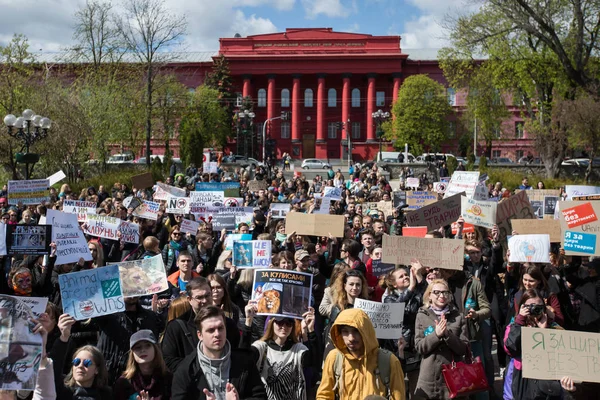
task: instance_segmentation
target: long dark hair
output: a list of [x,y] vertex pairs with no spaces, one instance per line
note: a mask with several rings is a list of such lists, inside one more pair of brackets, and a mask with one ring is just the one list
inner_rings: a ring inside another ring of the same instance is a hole
[[[233,305],[231,301],[230,296],[227,289],[227,285],[221,275],[214,273],[207,276],[207,279],[209,282],[214,281],[218,283],[222,287],[223,291],[222,304],[223,310],[228,318],[233,318]],[[212,287],[211,292],[212,294]]]
[[548,283],[545,277],[541,268],[535,265],[530,265],[525,268],[522,272],[521,277],[519,283],[521,291],[525,291],[525,288],[523,284],[523,278],[525,274],[529,275],[534,279],[540,282],[537,289],[541,289],[546,296],[550,294],[549,289]]

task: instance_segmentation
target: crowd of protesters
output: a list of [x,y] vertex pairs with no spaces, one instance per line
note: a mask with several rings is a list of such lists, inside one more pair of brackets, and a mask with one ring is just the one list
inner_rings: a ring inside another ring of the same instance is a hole
[[[52,191],[50,203],[34,206],[8,205],[6,187],[0,195],[0,212],[4,224],[36,224],[49,208],[61,210],[63,200],[85,200],[97,203],[97,213],[137,222],[141,228],[139,244],[88,236],[92,261],[55,266],[55,249],[47,256],[3,256],[0,294],[46,297],[50,300],[35,329],[44,337],[45,350],[35,392],[2,392],[0,398],[71,399],[87,400],[244,399],[297,400],[312,399],[446,399],[450,396],[441,369],[470,353],[481,358],[489,388],[473,396],[478,399],[598,399],[598,384],[576,383],[567,375],[557,381],[522,378],[521,328],[532,327],[600,333],[600,259],[565,256],[561,249],[553,246],[551,264],[509,263],[497,227],[463,233],[464,221],[460,217],[454,234],[449,225],[427,233],[428,238],[452,238],[465,241],[464,268],[460,271],[443,269],[414,260],[411,265],[399,265],[385,276],[374,276],[373,263],[381,260],[383,234],[402,235],[405,210],[397,206],[387,217],[380,210],[362,210],[362,202],[392,201],[393,191],[405,190],[404,181],[414,173],[408,168],[402,171],[400,187],[393,187],[378,169],[352,165],[349,176],[330,170],[310,181],[300,173],[288,179],[279,168],[238,169],[209,175],[190,165],[185,174],[167,177],[165,183],[194,191],[195,182],[239,181],[245,207],[254,207],[253,223],[237,225],[235,233],[250,233],[253,239],[272,241],[271,267],[313,273],[312,303],[300,319],[258,316],[256,304],[250,300],[253,271],[232,266],[231,251],[224,250],[228,231],[214,231],[210,219],[202,220],[195,235],[181,232],[181,218],[193,219],[192,215],[172,215],[161,208],[157,221],[136,217],[122,203],[129,195],[152,200],[154,192],[117,183],[73,193],[67,183]],[[125,298],[125,312],[79,321],[62,312],[59,275],[159,255],[163,258],[170,289],[152,296]],[[303,236],[286,230],[285,220],[273,218],[269,206],[274,203],[290,203],[291,212],[312,213],[315,207],[315,196],[329,186],[342,188],[341,201],[332,202],[330,213],[346,216],[344,238]],[[405,304],[401,338],[380,340],[367,314],[354,306],[356,299]],[[488,186],[490,198],[503,199],[512,193],[500,183]],[[266,180],[266,189],[248,191],[249,180]],[[421,175],[421,189],[432,189],[434,178]],[[525,179],[521,189],[531,189]]]

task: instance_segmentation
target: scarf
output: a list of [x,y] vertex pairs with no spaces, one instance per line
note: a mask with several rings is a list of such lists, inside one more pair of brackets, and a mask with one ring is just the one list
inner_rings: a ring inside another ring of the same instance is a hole
[[177,242],[173,240],[171,240],[169,244],[171,248],[177,252],[181,250],[182,246],[181,243]]
[[449,306],[447,306],[443,309],[442,310],[438,310],[430,306],[430,310],[432,310],[437,316],[441,316],[445,314],[449,311]]

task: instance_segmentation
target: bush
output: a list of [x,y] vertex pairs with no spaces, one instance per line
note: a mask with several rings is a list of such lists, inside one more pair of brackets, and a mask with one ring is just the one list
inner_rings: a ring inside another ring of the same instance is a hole
[[480,172],[484,173],[488,172],[488,166],[487,157],[484,155],[483,154],[480,158],[479,163],[479,167],[478,167]]
[[454,157],[447,157],[447,162],[446,162],[450,177],[456,169],[458,165],[458,162],[456,158]]
[[[106,191],[110,193],[110,192],[115,182],[124,183],[131,189],[132,185],[131,177],[142,174],[146,171],[138,168],[132,168],[122,167],[124,168],[119,168],[112,171],[110,170],[103,174],[92,177],[79,182],[68,183],[74,193],[79,194],[82,189],[92,186],[98,189],[100,185],[104,186]],[[161,173],[152,169],[152,174],[155,181],[164,179]],[[66,182],[64,181],[59,182],[59,186]]]
[[548,179],[541,175],[519,174],[507,168],[491,168],[487,171],[489,178],[488,183],[494,184],[497,182],[502,182],[504,188],[506,188],[511,191],[518,188],[521,184],[522,179],[525,175],[528,177],[530,186],[535,189],[539,181],[544,182],[546,189],[558,189],[566,185],[581,184],[585,184],[583,179]]

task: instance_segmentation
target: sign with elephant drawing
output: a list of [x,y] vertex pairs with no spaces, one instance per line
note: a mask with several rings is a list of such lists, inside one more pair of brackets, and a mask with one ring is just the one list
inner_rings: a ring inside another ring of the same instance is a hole
[[254,272],[254,280],[251,301],[256,303],[258,310],[257,315],[264,315],[275,316],[298,319],[302,319],[302,315],[309,309],[312,290],[313,274],[298,271],[269,269],[256,269]]

